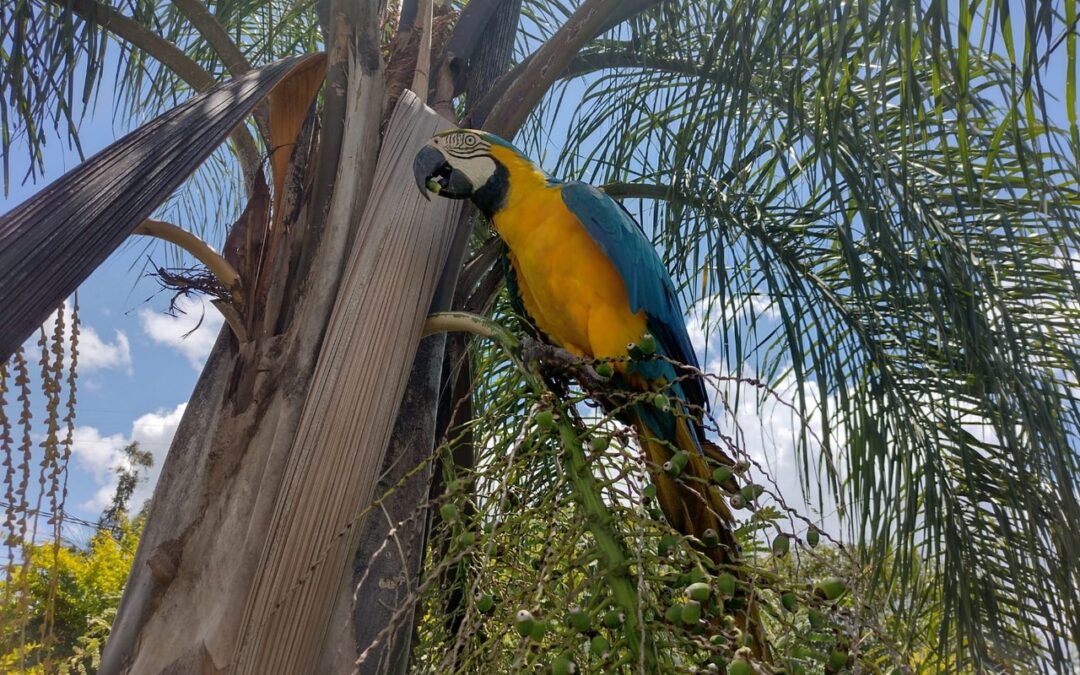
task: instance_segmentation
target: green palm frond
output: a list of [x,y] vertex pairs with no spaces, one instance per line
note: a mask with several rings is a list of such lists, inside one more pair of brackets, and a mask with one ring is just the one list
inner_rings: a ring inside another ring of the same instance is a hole
[[[704,293],[736,302],[717,302],[709,318],[725,362],[776,379],[790,371],[802,385],[797,397],[805,420],[824,420],[821,447],[804,432],[799,448],[805,468],[825,456],[823,480],[846,506],[850,533],[880,561],[875,572],[883,583],[906,575],[914,558],[929,560],[928,572],[945,593],[939,645],[975,668],[1037,656],[1048,670],[1069,662],[1080,639],[1076,532],[1078,456],[1078,279],[1080,198],[1074,109],[1054,116],[1049,92],[1075,89],[1074,75],[1055,83],[1047,81],[1052,50],[1075,43],[1074,27],[1055,3],[1032,5],[1027,37],[1018,45],[1005,2],[945,17],[942,3],[790,2],[672,2],[584,52],[523,135],[523,144],[561,149],[554,173],[607,184],[631,201],[691,296],[701,293],[702,268],[709,270]],[[562,124],[571,129],[564,141],[546,133]],[[1068,129],[1053,126],[1061,116],[1070,117]]]
[[82,21],[66,8],[43,11],[30,2],[18,2],[0,12],[0,90],[5,94],[0,100],[0,154],[3,158],[4,193],[8,191],[11,179],[9,159],[13,148],[23,144],[31,158],[29,178],[35,178],[43,169],[41,147],[53,134],[71,142],[81,159],[82,151],[77,131],[82,109],[91,102],[100,77],[106,45],[100,30]]
[[[231,77],[222,60],[174,3],[155,0],[76,1],[70,7],[55,0],[28,0],[0,13],[0,89],[7,93],[0,105],[0,130],[5,187],[13,177],[6,161],[12,152],[27,152],[32,158],[30,179],[44,170],[42,146],[53,139],[69,141],[82,158],[78,125],[86,112],[99,103],[98,84],[111,77],[113,83],[104,105],[114,105],[118,133],[124,133],[187,100],[198,90]],[[264,2],[238,0],[213,3],[208,8],[254,68],[288,56],[322,51],[321,36],[314,3],[307,0]],[[213,154],[166,204],[162,216],[212,241],[223,239],[227,225],[240,213],[239,191],[215,191],[213,186],[240,183],[241,171],[232,143]],[[95,11],[103,22],[119,16],[126,27],[119,36],[85,19]],[[172,45],[185,65],[181,70],[162,61],[166,45]],[[130,42],[130,35],[142,31],[157,37],[150,48]],[[245,124],[252,139],[262,140],[255,125],[250,120]],[[255,150],[263,157],[266,149],[258,142]]]

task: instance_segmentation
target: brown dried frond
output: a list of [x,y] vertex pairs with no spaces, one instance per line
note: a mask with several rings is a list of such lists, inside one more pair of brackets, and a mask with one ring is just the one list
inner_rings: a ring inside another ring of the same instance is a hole
[[[19,391],[18,400],[21,404],[19,423],[22,427],[20,470],[20,480],[16,489],[15,516],[19,529],[17,540],[11,544],[24,547],[27,540],[29,508],[28,499],[28,489],[31,472],[32,449],[31,422],[32,417],[31,408],[29,365],[25,355],[24,347],[20,346],[16,351],[13,358],[15,369],[15,384]],[[27,568],[29,557],[24,549],[21,554],[22,562],[15,614],[15,620],[19,626],[20,644],[25,644],[25,634],[29,618],[26,613],[28,593],[28,579]]]
[[[4,539],[7,552],[6,579],[12,579],[15,567],[15,547],[17,540],[17,525],[15,491],[15,481],[14,442],[11,433],[11,423],[6,413],[7,393],[9,389],[8,378],[9,373],[7,362],[0,362],[0,449],[3,453],[5,521],[5,534]],[[10,586],[5,584],[4,606],[9,606]]]
[[16,490],[17,510],[20,528],[19,537],[20,542],[25,540],[28,525],[26,519],[28,508],[28,488],[31,470],[32,450],[31,422],[32,416],[31,409],[29,368],[24,352],[24,348],[20,346],[14,355],[15,371],[15,383],[19,390],[18,401],[22,404],[19,421],[22,427],[20,471],[20,480]]
[[59,542],[60,539],[68,491],[67,483],[69,474],[68,470],[70,458],[72,453],[73,437],[76,413],[77,373],[80,323],[78,299],[76,294],[72,307],[70,326],[68,333],[69,343],[68,348],[69,360],[67,372],[67,398],[65,406],[66,413],[63,419],[66,428],[64,438],[60,446],[62,450],[58,460],[58,464],[62,473],[62,480],[59,481],[60,493],[55,511],[59,516],[54,524],[54,541]]
[[51,515],[46,523],[53,526],[52,551],[52,564],[49,570],[48,586],[43,619],[39,635],[43,651],[48,653],[56,641],[54,630],[56,597],[59,583],[59,565],[60,535],[63,516],[58,507],[59,478],[62,471],[59,448],[60,408],[61,404],[62,382],[64,377],[65,313],[66,304],[61,304],[57,309],[51,342],[46,350],[45,342],[46,336],[42,333],[42,386],[46,399],[46,436],[41,445],[43,453],[40,465],[39,481],[40,487],[32,532],[31,541],[36,541],[39,514],[41,514],[44,497],[48,496]]
[[162,290],[169,291],[173,293],[167,313],[172,316],[176,316],[178,312],[183,313],[177,306],[177,301],[182,297],[187,297],[203,295],[229,302],[231,295],[218,278],[203,265],[184,268],[168,268],[160,267],[148,275],[155,278]]

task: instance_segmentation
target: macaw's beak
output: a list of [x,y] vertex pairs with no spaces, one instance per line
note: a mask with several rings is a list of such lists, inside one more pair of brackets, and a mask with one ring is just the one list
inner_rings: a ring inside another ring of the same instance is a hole
[[473,187],[464,173],[455,169],[450,165],[442,151],[430,145],[423,146],[415,157],[413,165],[414,175],[418,188],[425,197],[429,199],[428,192],[433,192],[441,196],[458,199],[469,198],[473,192]]
[[437,194],[442,189],[436,177],[447,163],[443,153],[427,144],[415,156],[413,164],[414,175],[418,188],[425,199],[430,200],[429,190]]

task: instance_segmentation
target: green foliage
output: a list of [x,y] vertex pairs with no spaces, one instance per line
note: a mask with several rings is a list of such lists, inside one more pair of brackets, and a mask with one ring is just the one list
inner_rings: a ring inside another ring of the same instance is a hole
[[[698,672],[741,661],[756,667],[763,663],[740,616],[757,615],[764,624],[772,662],[796,672],[820,672],[840,656],[876,672],[896,667],[930,671],[935,667],[927,640],[940,626],[940,601],[917,572],[918,586],[883,588],[869,582],[870,563],[826,540],[813,549],[796,534],[812,527],[764,487],[770,476],[755,465],[740,466],[739,481],[754,487],[755,505],[738,533],[745,557],[734,569],[715,569],[701,543],[675,532],[654,509],[650,477],[663,468],[644,464],[635,446],[610,416],[588,411],[586,394],[569,391],[553,398],[533,369],[489,345],[476,345],[473,356],[478,372],[486,373],[476,384],[477,418],[445,443],[435,459],[449,491],[430,509],[435,518],[418,599],[424,609],[413,654],[413,672],[519,672],[536,669],[565,670],[571,662],[579,672]],[[469,468],[453,464],[453,448],[475,433],[475,461]],[[907,625],[897,608],[911,609],[916,601],[938,611]],[[444,542],[460,542],[461,532],[477,533],[466,548]],[[782,556],[769,543],[786,541]],[[622,582],[630,581],[631,596],[621,594]],[[538,413],[552,411],[554,419],[541,421]],[[742,461],[749,461],[737,448],[728,447]]]
[[[33,541],[32,536],[39,530],[37,524],[19,530],[30,535],[23,538],[10,533],[7,543],[10,557],[5,577],[0,580],[0,672],[94,673],[132,564],[143,525],[143,517],[129,520],[128,509],[132,494],[153,462],[152,455],[132,443],[123,450],[128,463],[117,467],[118,485],[111,504],[103,513],[86,546],[66,543],[60,540],[61,524],[55,524],[54,539]],[[25,509],[17,515],[27,516]]]
[[[689,296],[703,302],[705,334],[718,333],[709,355],[725,368],[770,382],[795,381],[792,398],[805,424],[797,441],[806,495],[838,502],[851,540],[867,551],[875,584],[908,583],[913,561],[924,560],[946,610],[935,648],[958,655],[958,667],[993,668],[1004,650],[1021,663],[1054,672],[1075,661],[1080,634],[1079,568],[1070,552],[1079,550],[1080,399],[1076,397],[1080,276],[1080,149],[1076,129],[1075,21],[1075,2],[1059,1],[974,3],[774,0],[676,0],[588,47],[519,140],[556,175],[603,183],[637,212]],[[561,23],[562,4],[531,3],[543,34]],[[737,412],[767,401],[764,395],[729,401]],[[1047,102],[1063,91],[1073,102],[1058,112]]]
[[[40,667],[49,672],[92,672],[110,626],[132,563],[142,527],[142,520],[129,521],[122,512],[117,520],[117,530],[98,530],[85,548],[70,545],[30,544],[24,547],[25,565],[17,567],[13,576],[0,582],[0,616],[5,617],[0,635],[0,663],[21,665],[13,670],[28,667]],[[54,579],[56,584],[55,594],[49,597]]]

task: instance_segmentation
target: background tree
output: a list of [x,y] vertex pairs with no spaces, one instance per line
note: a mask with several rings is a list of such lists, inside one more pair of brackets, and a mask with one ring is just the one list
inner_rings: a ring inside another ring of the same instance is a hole
[[138,442],[132,442],[123,449],[122,453],[126,463],[117,466],[114,470],[118,478],[116,489],[110,504],[103,513],[98,523],[99,529],[113,531],[119,537],[121,522],[127,518],[129,503],[134,492],[141,480],[145,480],[145,470],[149,470],[153,464],[153,457],[151,453],[140,449]]
[[[928,667],[980,670],[1023,663],[1054,671],[1074,659],[1080,626],[1077,517],[1077,181],[1080,146],[1076,110],[1076,6],[1050,0],[1028,3],[474,1],[448,12],[427,2],[404,2],[398,22],[381,3],[21,3],[4,11],[4,127],[22,132],[32,152],[52,122],[64,134],[75,135],[71,110],[76,90],[89,97],[100,74],[106,39],[117,40],[127,112],[149,116],[222,79],[258,82],[261,88],[285,77],[284,67],[247,72],[280,57],[326,48],[325,85],[319,104],[308,110],[322,67],[306,60],[232,138],[237,161],[204,165],[244,175],[244,214],[229,229],[224,259],[236,274],[202,284],[232,314],[233,332],[221,336],[193,395],[149,514],[102,670],[216,667],[258,671],[264,662],[345,669],[378,639],[361,663],[405,666],[415,600],[446,579],[449,591],[424,605],[460,618],[436,623],[430,611],[415,614],[426,649],[417,668],[478,662],[501,643],[518,665],[541,654],[530,642],[580,649],[563,631],[493,643],[511,625],[505,612],[477,622],[465,590],[491,578],[526,579],[507,556],[473,557],[461,523],[491,524],[493,541],[543,541],[568,555],[539,557],[544,591],[529,604],[550,607],[583,581],[603,581],[607,570],[579,567],[574,548],[559,548],[589,514],[582,504],[591,491],[615,517],[613,539],[636,551],[663,538],[662,523],[621,506],[645,489],[633,452],[593,453],[582,474],[576,447],[584,435],[609,437],[607,424],[579,420],[566,408],[553,436],[524,413],[539,396],[551,405],[538,384],[492,346],[433,336],[414,349],[427,310],[455,307],[506,315],[485,225],[435,205],[421,207],[407,184],[411,142],[440,124],[413,106],[408,85],[445,117],[511,137],[557,175],[606,183],[609,193],[629,200],[691,299],[706,302],[703,324],[718,329],[720,360],[713,384],[740,394],[718,402],[718,414],[771,400],[768,385],[793,381],[792,402],[804,423],[799,441],[803,488],[839,502],[859,582],[844,601],[856,604],[902,589],[887,620],[903,627],[923,626],[917,618],[930,597],[939,615]],[[74,273],[1,276],[40,319],[119,239],[95,240],[83,261],[40,243],[17,250]],[[668,592],[692,574],[692,554],[638,560],[631,568],[651,580],[639,595],[643,622],[670,621]],[[186,107],[173,136],[146,136],[156,158],[178,157],[193,128],[227,130],[224,111],[244,117],[259,98],[216,109]],[[668,652],[685,668],[702,655],[694,631],[671,630],[673,651],[632,650],[633,640],[613,641],[610,653],[629,666]],[[432,533],[451,529],[454,539],[431,539],[419,574],[427,511],[414,510],[434,481],[435,504],[452,498],[469,517],[459,523],[433,523]],[[124,199],[153,207],[207,154],[184,156],[153,184],[133,180]],[[401,593],[381,610],[379,603],[353,605],[353,588],[373,582]],[[89,213],[127,234],[150,212]],[[867,634],[838,608],[829,640]],[[0,244],[34,213],[32,204],[0,223]],[[1056,126],[1051,95],[1063,89],[1067,129]],[[781,535],[805,537],[798,520],[776,526]],[[740,431],[725,425],[733,450],[744,453]],[[716,656],[727,658],[739,637],[728,633]],[[393,528],[393,555],[374,555]],[[760,580],[772,558],[749,558]],[[768,474],[758,465],[749,473],[754,485]],[[62,217],[43,220],[64,236]],[[550,508],[569,498],[573,514]]]
[[93,528],[86,544],[24,541],[21,548],[24,563],[11,570],[0,584],[0,616],[4,617],[0,648],[0,666],[7,672],[96,672],[103,647],[133,561],[144,521],[142,517],[129,518],[127,506],[131,493],[152,463],[152,458],[133,443],[124,450],[132,465],[116,469],[121,477],[121,486],[95,528],[93,523],[78,523]]

